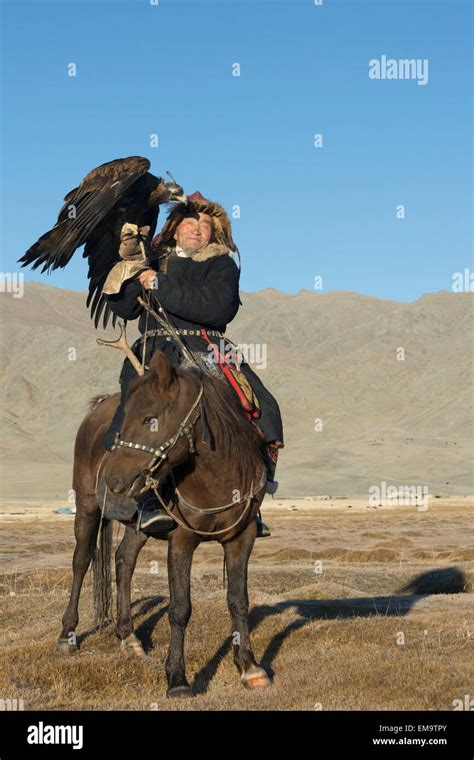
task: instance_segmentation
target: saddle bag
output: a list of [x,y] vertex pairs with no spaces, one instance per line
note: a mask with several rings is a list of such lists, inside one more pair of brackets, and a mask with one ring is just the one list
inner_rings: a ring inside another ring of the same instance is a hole
[[202,336],[212,348],[212,351],[217,359],[217,363],[224,376],[227,380],[237,395],[245,412],[248,420],[255,420],[260,418],[261,414],[261,408],[260,403],[253,389],[244,374],[235,364],[231,362],[227,356],[223,356],[218,350],[216,346],[210,340],[205,330],[201,329]]

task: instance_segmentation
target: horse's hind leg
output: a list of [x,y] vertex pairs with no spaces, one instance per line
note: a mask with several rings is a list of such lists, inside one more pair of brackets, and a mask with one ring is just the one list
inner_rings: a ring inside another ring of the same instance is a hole
[[253,519],[245,530],[234,539],[224,544],[225,559],[228,573],[228,589],[227,600],[232,622],[233,659],[241,675],[242,682],[247,688],[252,689],[267,686],[272,684],[264,669],[257,664],[251,645],[248,623],[249,602],[248,598],[247,581],[248,562],[256,535],[256,523]]
[[115,557],[117,592],[117,617],[116,632],[121,641],[121,648],[126,656],[143,656],[144,652],[141,644],[133,630],[131,611],[131,580],[139,552],[146,542],[148,537],[144,534],[130,527],[126,527],[124,536],[117,550]]
[[75,653],[78,649],[75,632],[78,622],[78,604],[83,581],[91,561],[99,527],[100,513],[98,507],[91,504],[91,508],[86,509],[80,499],[77,503],[77,509],[74,527],[76,542],[72,565],[73,569],[73,580],[69,602],[62,619],[63,627],[58,642],[58,650],[67,654]]

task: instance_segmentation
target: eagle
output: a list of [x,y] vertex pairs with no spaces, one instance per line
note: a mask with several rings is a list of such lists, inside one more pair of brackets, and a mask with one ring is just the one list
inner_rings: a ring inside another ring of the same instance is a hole
[[29,266],[33,269],[42,266],[41,272],[49,272],[66,266],[76,250],[84,245],[83,257],[88,259],[89,290],[86,304],[97,329],[102,315],[104,330],[112,316],[111,324],[115,327],[116,315],[112,314],[102,289],[112,267],[120,260],[119,251],[121,240],[121,231],[124,224],[135,224],[138,228],[149,227],[148,240],[152,239],[156,228],[160,205],[168,203],[188,203],[183,190],[174,180],[168,182],[150,173],[150,160],[139,155],[110,161],[95,168],[87,174],[76,188],[67,193],[56,224],[33,244],[18,261],[23,266]]

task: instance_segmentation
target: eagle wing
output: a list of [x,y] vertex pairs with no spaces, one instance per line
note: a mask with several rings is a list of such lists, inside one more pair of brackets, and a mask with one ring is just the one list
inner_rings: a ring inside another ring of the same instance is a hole
[[[83,256],[88,259],[89,292],[87,302],[97,328],[102,312],[104,329],[111,315],[106,299],[101,291],[110,269],[119,260],[120,232],[123,224],[127,222],[150,227],[150,240],[155,232],[159,211],[159,205],[149,206],[150,195],[160,198],[159,187],[164,181],[149,173],[150,163],[146,158],[134,156],[105,163],[89,172],[79,185],[66,195],[55,226],[41,237],[19,260],[23,266],[30,266],[35,269],[41,266],[43,272],[65,267],[78,247],[85,245]],[[112,315],[112,324],[115,325],[115,315]],[[163,203],[168,197],[163,193]]]

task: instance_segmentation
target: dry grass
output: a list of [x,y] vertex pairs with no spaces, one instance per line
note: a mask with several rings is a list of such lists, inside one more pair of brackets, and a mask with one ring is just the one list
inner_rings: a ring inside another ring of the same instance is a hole
[[374,511],[351,511],[350,507],[290,513],[283,507],[266,510],[265,516],[272,529],[272,539],[258,540],[251,560],[250,585],[252,640],[256,654],[273,679],[272,688],[252,694],[242,688],[230,652],[230,623],[222,587],[222,554],[219,545],[203,545],[197,550],[193,573],[193,614],[188,630],[186,650],[188,675],[198,697],[190,701],[166,701],[164,665],[168,642],[166,544],[150,540],[140,555],[133,586],[134,626],[149,655],[144,660],[123,660],[112,626],[100,631],[92,630],[90,574],[86,579],[80,609],[80,654],[65,659],[56,652],[55,644],[69,591],[73,530],[71,518],[39,519],[27,522],[2,518],[0,698],[23,699],[25,709],[258,710],[371,709],[451,710],[453,700],[472,692],[474,646],[472,581],[474,566],[470,529],[472,504],[448,500],[434,504],[426,514],[407,508]]

